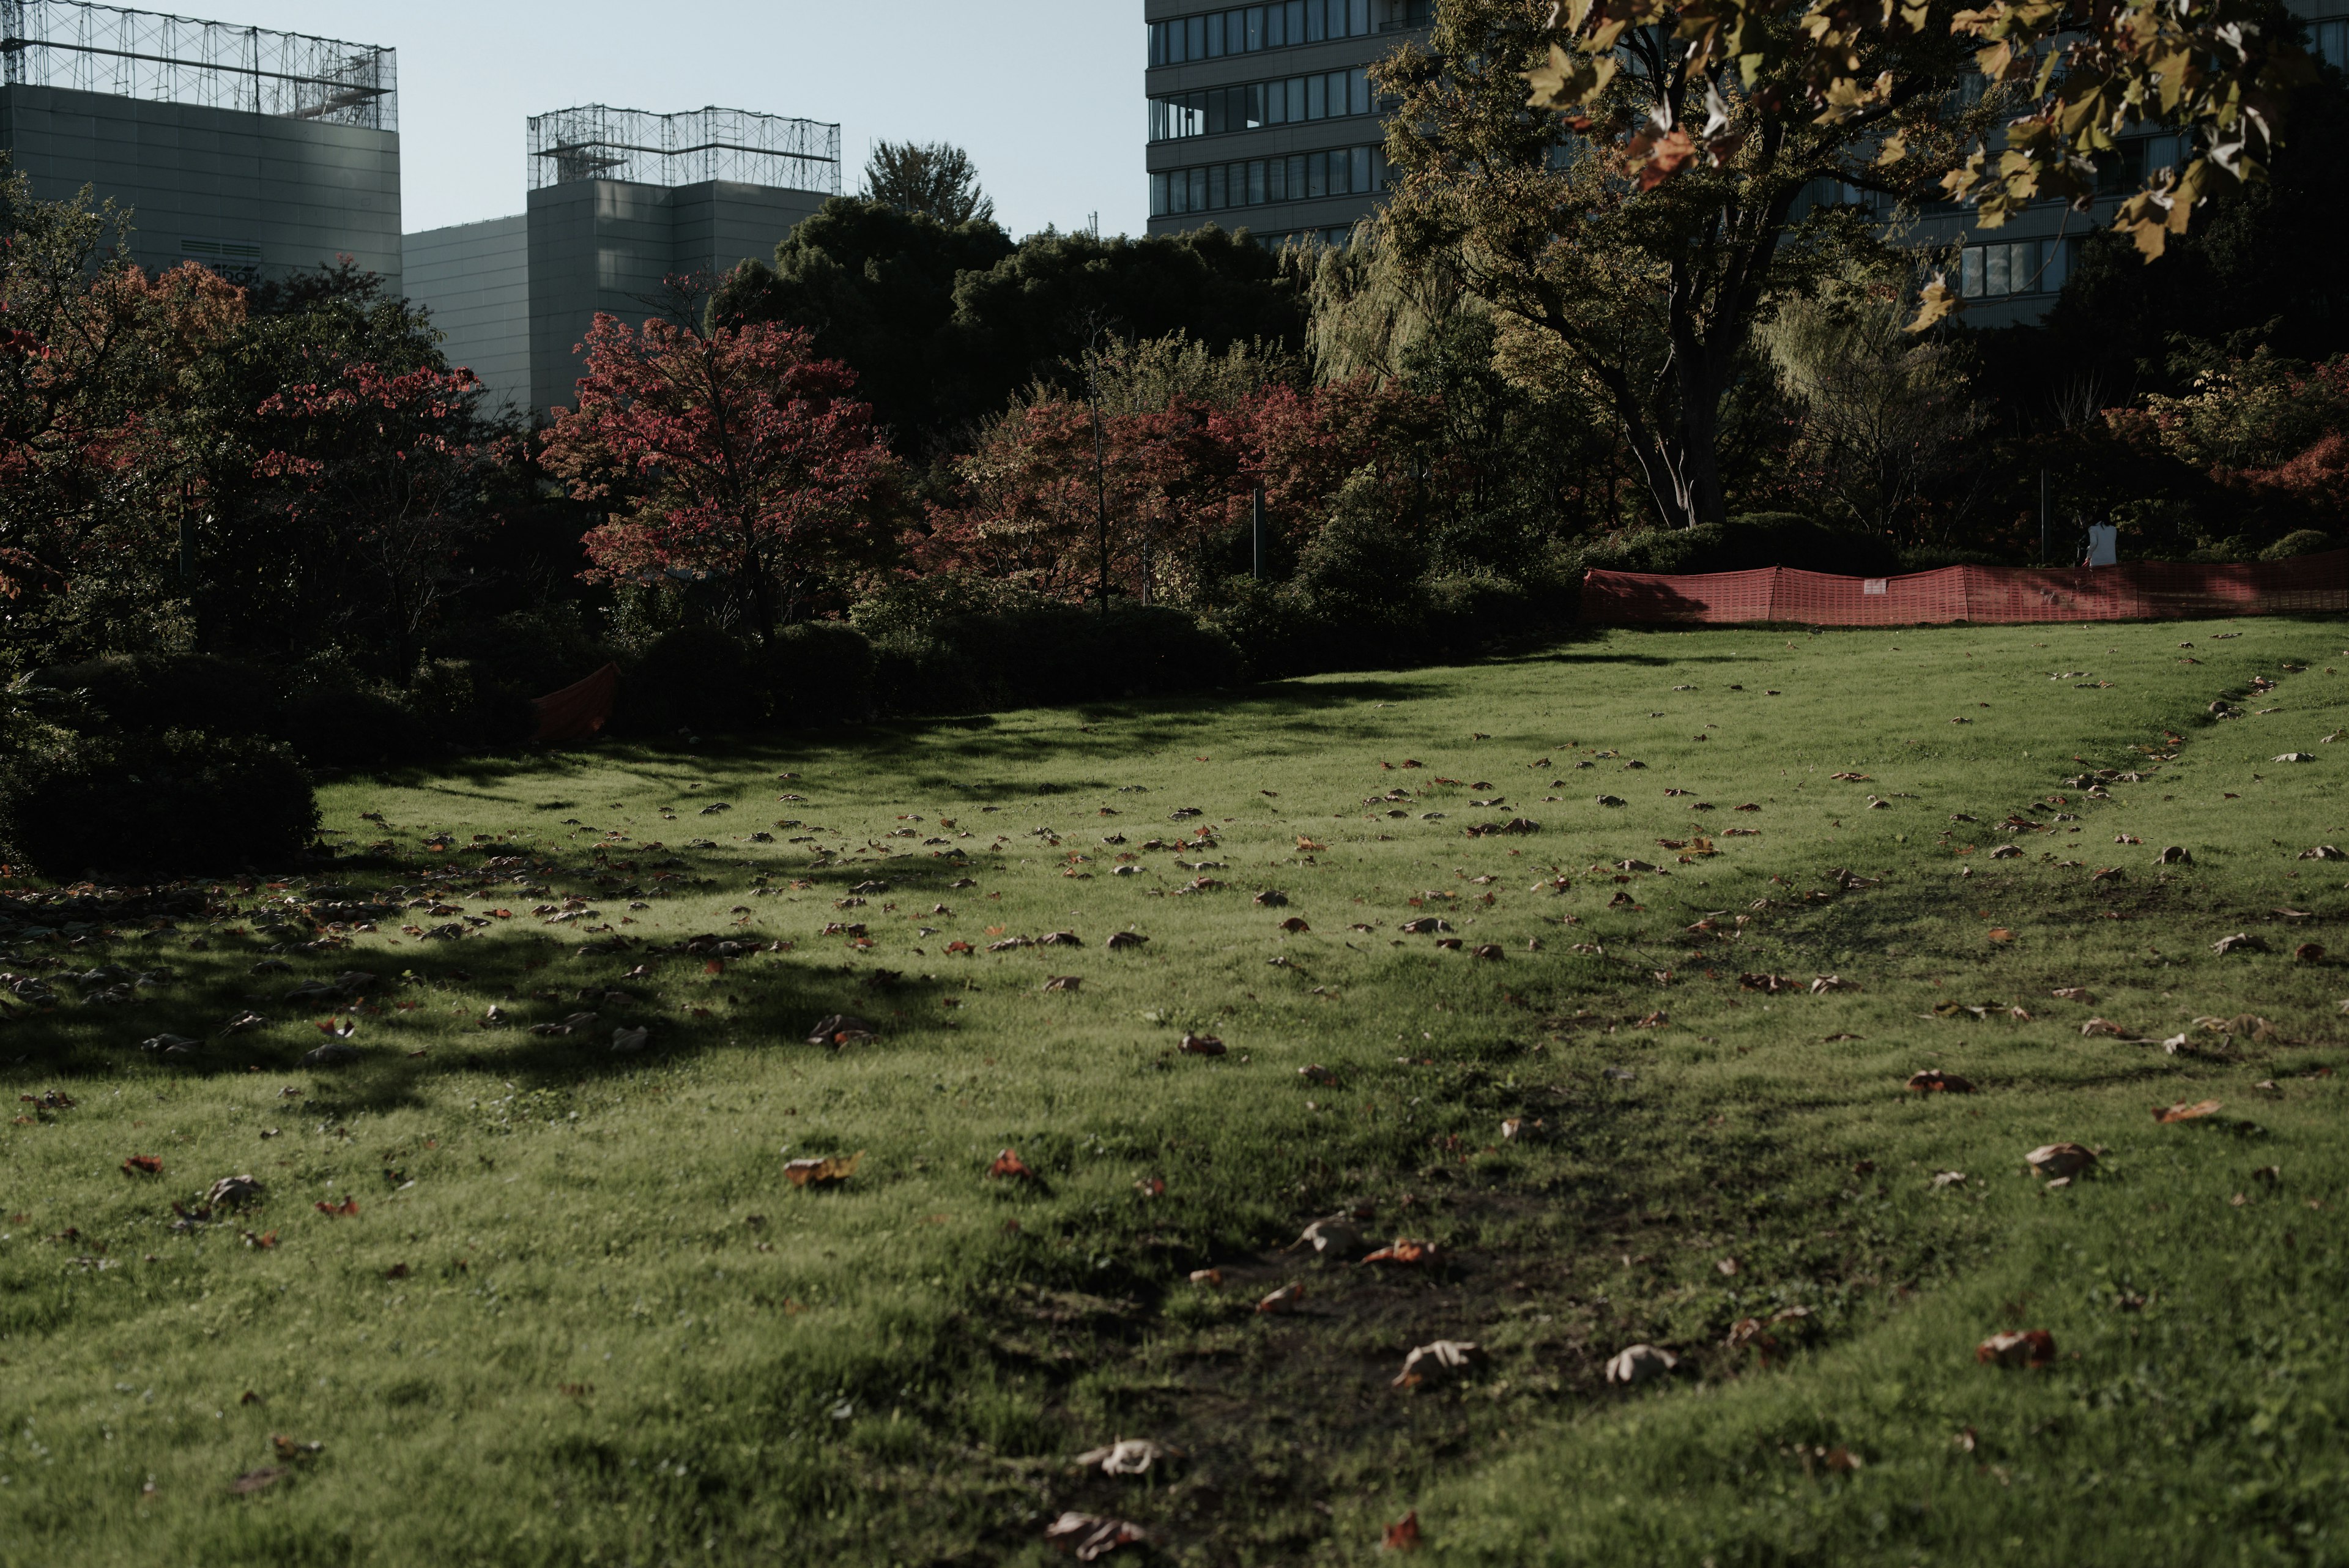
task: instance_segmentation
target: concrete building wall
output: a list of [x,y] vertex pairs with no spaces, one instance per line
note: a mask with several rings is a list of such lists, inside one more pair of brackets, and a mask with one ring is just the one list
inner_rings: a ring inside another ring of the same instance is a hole
[[552,185],[530,192],[527,215],[532,405],[537,412],[569,404],[581,359],[575,352],[597,312],[608,312],[637,324],[658,312],[667,278],[679,274],[726,273],[747,258],[771,261],[776,245],[828,198],[821,193],[716,181],[673,188],[611,181],[583,181]]
[[398,294],[402,280],[399,140],[397,133],[292,118],[43,87],[0,86],[0,140],[45,201],[70,197],[84,185],[131,212],[133,257],[152,271],[193,259],[224,270],[279,276],[350,257]]
[[530,351],[530,290],[527,219],[519,215],[409,234],[403,241],[405,289],[409,300],[430,310],[433,325],[445,335],[443,348],[451,365],[470,369],[485,385],[491,402],[526,411],[533,401]]

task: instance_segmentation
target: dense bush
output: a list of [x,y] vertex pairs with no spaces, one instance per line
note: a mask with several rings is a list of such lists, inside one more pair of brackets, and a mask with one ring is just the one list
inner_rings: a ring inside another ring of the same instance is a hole
[[643,736],[673,734],[680,732],[730,732],[764,727],[772,711],[750,647],[715,627],[690,624],[660,636],[631,659],[624,660],[620,696],[612,726],[616,732]]
[[759,661],[773,722],[781,725],[797,728],[869,718],[873,713],[876,659],[872,642],[856,628],[839,622],[807,622],[786,627],[776,636]]
[[2263,561],[2282,561],[2303,556],[2328,551],[2335,546],[2332,536],[2319,530],[2303,529],[2292,532],[2267,547],[2259,556]]
[[113,656],[38,671],[36,683],[79,697],[90,723],[121,732],[149,734],[174,728],[201,730],[230,736],[270,733],[278,713],[278,680],[272,671],[204,654]]
[[1241,679],[1246,667],[1231,640],[1183,610],[1122,606],[1107,613],[1062,606],[1043,606],[943,618],[926,628],[899,629],[877,641],[876,692],[885,708],[905,713],[948,713],[991,708],[1212,690]]
[[1727,523],[1674,531],[1644,530],[1590,544],[1579,551],[1578,564],[1585,568],[1678,575],[1746,570],[1776,566],[1846,576],[1885,576],[1904,569],[1899,551],[1890,537],[1833,527],[1797,514],[1764,512],[1732,517]]
[[318,813],[309,780],[288,750],[266,740],[173,730],[152,735],[92,735],[45,725],[21,729],[0,772],[0,836],[11,862],[60,880],[97,873],[110,877],[172,877],[284,867],[298,857],[318,826]]

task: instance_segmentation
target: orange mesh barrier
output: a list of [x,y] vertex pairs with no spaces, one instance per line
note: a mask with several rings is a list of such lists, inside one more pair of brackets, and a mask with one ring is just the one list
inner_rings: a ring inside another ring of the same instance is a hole
[[600,733],[612,717],[617,695],[620,671],[617,664],[608,664],[582,681],[533,701],[539,722],[534,739],[541,743],[562,743],[589,740]]
[[1992,624],[2180,618],[2349,611],[2349,550],[2270,563],[2228,564],[2132,563],[2111,566],[2041,569],[1964,566],[1889,578],[1867,579],[1779,567],[1680,576],[1593,570],[1586,575],[1581,601],[1584,622],[1598,625],[1787,623],[1823,626],[1894,626],[1960,622]]

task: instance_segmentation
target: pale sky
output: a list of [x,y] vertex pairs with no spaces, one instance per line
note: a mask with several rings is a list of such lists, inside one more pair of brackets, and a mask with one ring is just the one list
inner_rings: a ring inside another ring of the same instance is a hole
[[522,212],[526,195],[525,121],[530,115],[593,102],[665,113],[715,105],[841,123],[844,191],[854,193],[869,146],[877,140],[952,140],[970,151],[1003,224],[1016,236],[1046,227],[1083,228],[1097,212],[1104,233],[1142,233],[1145,221],[1143,70],[1146,41],[1139,0],[690,0],[684,4],[588,0],[131,0],[133,6],[396,47],[403,165],[403,227],[409,232]]

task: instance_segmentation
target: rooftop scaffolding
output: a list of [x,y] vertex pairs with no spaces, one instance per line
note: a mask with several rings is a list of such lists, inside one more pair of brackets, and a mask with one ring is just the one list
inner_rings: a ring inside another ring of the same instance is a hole
[[0,0],[0,49],[6,84],[66,88],[168,103],[195,105],[381,130],[398,130],[396,58],[393,49],[67,0]]
[[717,180],[838,195],[842,189],[840,126],[715,107],[667,115],[591,104],[529,119],[530,187],[534,190],[569,182],[602,179],[673,187]]

